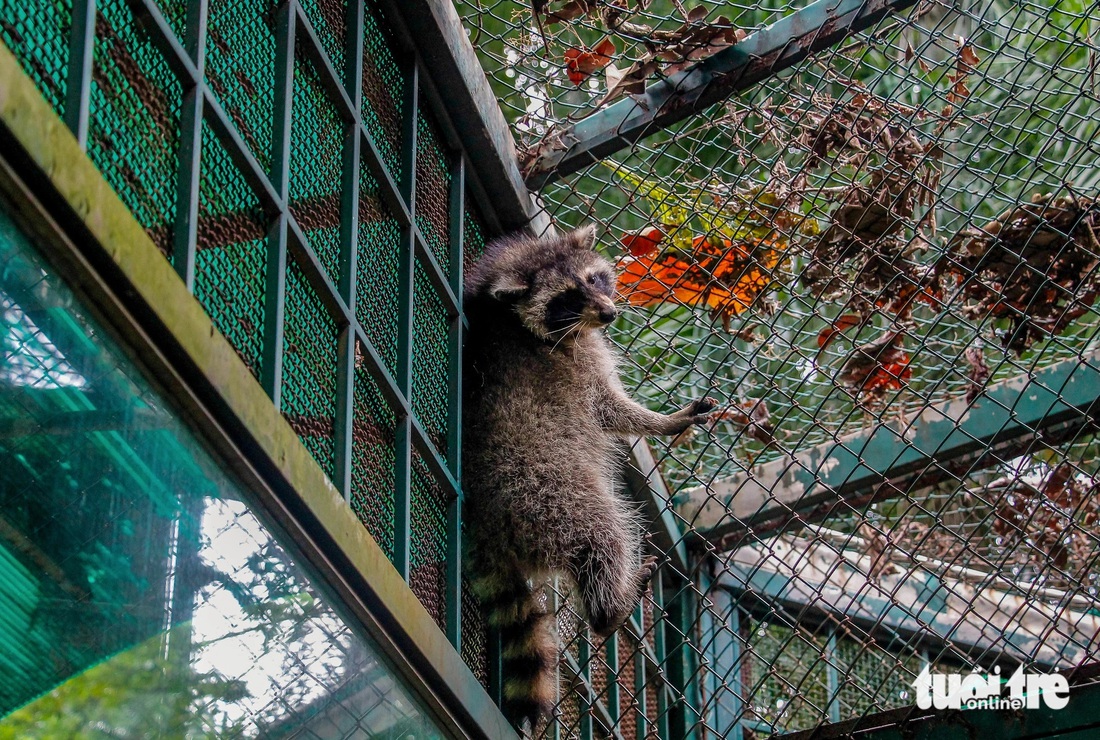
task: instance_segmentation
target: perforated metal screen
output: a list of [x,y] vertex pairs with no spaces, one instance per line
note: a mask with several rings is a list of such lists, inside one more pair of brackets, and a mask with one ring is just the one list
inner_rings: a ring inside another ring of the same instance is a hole
[[489,638],[461,582],[458,470],[462,265],[485,245],[487,228],[469,193],[465,157],[401,22],[389,9],[372,2],[127,2],[120,0],[28,3],[0,2],[0,36],[87,148],[87,152],[279,407],[297,435],[485,685],[489,685]]

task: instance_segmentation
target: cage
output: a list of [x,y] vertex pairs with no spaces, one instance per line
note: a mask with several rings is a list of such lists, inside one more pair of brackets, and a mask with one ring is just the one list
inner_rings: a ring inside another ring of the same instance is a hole
[[[853,0],[754,4],[713,0],[256,0],[0,0],[0,294],[5,318],[0,403],[2,613],[0,736],[127,736],[505,737],[500,647],[462,573],[462,276],[494,236],[598,224],[602,251],[617,263],[624,316],[611,329],[629,391],[651,408],[669,412],[704,394],[721,400],[712,424],[675,439],[628,440],[621,489],[643,512],[661,568],[650,592],[617,634],[597,640],[578,616],[568,582],[545,583],[561,647],[558,711],[532,734],[553,738],[976,737],[1090,737],[1098,660],[1097,316],[1100,216],[1097,2]],[[997,709],[951,705],[934,687],[950,675],[1014,699]]]

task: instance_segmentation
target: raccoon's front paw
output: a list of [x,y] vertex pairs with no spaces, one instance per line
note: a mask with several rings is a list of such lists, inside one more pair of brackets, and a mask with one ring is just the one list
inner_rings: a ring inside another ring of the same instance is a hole
[[702,424],[710,421],[710,412],[718,406],[718,402],[714,399],[711,396],[691,402],[677,414],[683,417],[687,417],[692,424]]
[[660,567],[660,563],[657,557],[652,555],[644,558],[640,567],[637,572],[638,588],[638,599],[640,600],[651,591],[651,582]]

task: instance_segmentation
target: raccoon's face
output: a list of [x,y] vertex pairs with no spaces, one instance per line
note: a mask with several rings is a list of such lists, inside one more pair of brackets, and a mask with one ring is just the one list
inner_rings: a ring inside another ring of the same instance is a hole
[[513,302],[517,313],[527,328],[541,338],[554,341],[582,331],[601,328],[613,322],[618,314],[614,301],[615,279],[612,265],[593,251],[595,229],[589,225],[563,236],[539,240],[519,259],[511,262],[510,269],[499,275],[492,292],[499,299]]

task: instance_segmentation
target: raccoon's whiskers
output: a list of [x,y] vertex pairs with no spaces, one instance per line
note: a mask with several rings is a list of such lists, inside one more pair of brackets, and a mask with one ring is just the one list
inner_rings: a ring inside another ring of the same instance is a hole
[[561,331],[563,332],[562,337],[558,339],[550,349],[549,353],[552,354],[559,344],[575,330],[580,326],[583,320],[579,318],[575,323],[562,329],[549,332],[547,333],[553,335],[551,334]]

